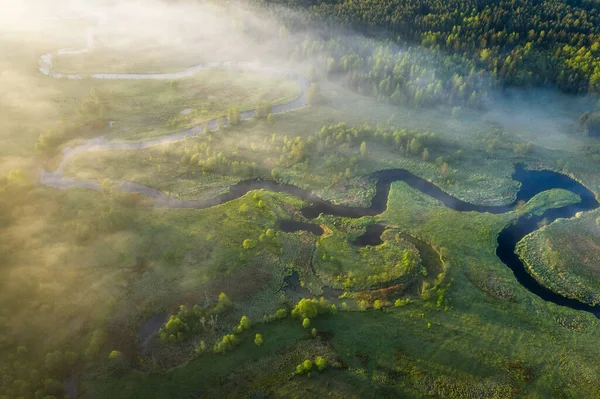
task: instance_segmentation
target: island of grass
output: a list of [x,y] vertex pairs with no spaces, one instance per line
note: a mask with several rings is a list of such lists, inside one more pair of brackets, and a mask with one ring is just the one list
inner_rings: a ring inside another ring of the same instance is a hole
[[532,233],[518,243],[517,252],[530,272],[541,284],[562,295],[593,305],[600,303],[600,238],[600,215],[598,211],[581,214],[571,219],[561,219]]

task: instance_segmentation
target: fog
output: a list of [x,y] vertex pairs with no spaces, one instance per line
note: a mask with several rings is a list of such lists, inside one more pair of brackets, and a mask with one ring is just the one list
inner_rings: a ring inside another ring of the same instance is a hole
[[[447,104],[416,108],[406,105],[397,106],[348,89],[344,83],[345,75],[327,82],[327,50],[304,57],[292,54],[306,38],[325,41],[318,32],[290,34],[272,14],[250,9],[235,3],[225,6],[205,2],[123,1],[6,1],[0,12],[0,173],[4,177],[12,169],[24,170],[35,184],[34,191],[14,211],[15,223],[0,236],[0,262],[3,258],[12,266],[3,279],[7,288],[0,297],[13,312],[14,332],[27,328],[31,338],[49,326],[60,326],[41,346],[44,351],[68,342],[73,331],[80,331],[87,341],[91,331],[104,325],[108,318],[113,325],[138,322],[139,312],[147,312],[148,303],[165,310],[174,308],[181,287],[190,287],[192,299],[204,296],[204,284],[195,284],[196,279],[204,278],[196,248],[186,244],[184,253],[175,255],[182,269],[176,273],[156,265],[163,262],[173,239],[196,240],[207,247],[213,245],[208,238],[181,232],[179,226],[160,225],[167,219],[161,209],[152,220],[151,237],[144,236],[145,229],[124,216],[120,218],[132,224],[116,231],[101,231],[82,243],[70,237],[107,220],[115,207],[103,194],[85,191],[59,192],[38,185],[41,167],[51,170],[60,163],[61,151],[46,159],[36,153],[35,146],[41,134],[60,127],[90,95],[91,86],[114,94],[117,90],[112,82],[52,78],[40,72],[40,58],[51,54],[53,70],[60,73],[135,73],[120,67],[151,68],[153,73],[180,71],[196,64],[232,61],[254,62],[265,69],[290,70],[304,76],[312,65],[316,66],[321,93],[327,112],[316,113],[315,122],[324,125],[346,121],[357,124],[366,122],[397,127],[423,128],[471,145],[476,133],[483,132],[490,122],[498,124],[510,134],[549,149],[577,149],[586,141],[570,132],[580,112],[594,108],[589,98],[567,96],[550,89],[505,91],[491,85],[491,79],[482,73],[477,79],[482,88],[491,86],[479,109],[466,111],[462,117],[453,118]],[[380,46],[382,42],[362,37],[359,33],[340,30],[348,44],[362,49]],[[253,151],[253,142],[223,138],[223,142],[242,151]],[[140,264],[139,258],[149,259],[150,266],[130,281],[124,276]],[[413,85],[425,88],[435,80],[424,74]],[[438,65],[420,65],[434,76],[444,76]],[[75,137],[61,144],[80,145],[92,137]],[[407,51],[405,47],[387,44],[390,53]],[[319,129],[307,122],[304,134],[312,134]],[[141,116],[155,111],[131,107]],[[285,128],[276,127],[271,134],[286,135]],[[91,152],[85,155],[92,165],[97,154]],[[502,182],[510,191],[513,187],[506,177]],[[494,200],[494,192],[478,200]],[[23,295],[31,295],[30,303],[23,299]],[[418,49],[428,56],[430,50]],[[436,93],[441,99],[447,93]],[[247,161],[263,161],[258,157]],[[181,225],[189,221],[182,217]]]

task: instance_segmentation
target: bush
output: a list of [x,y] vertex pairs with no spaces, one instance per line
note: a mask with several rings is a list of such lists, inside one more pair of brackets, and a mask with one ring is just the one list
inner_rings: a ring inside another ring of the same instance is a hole
[[247,239],[245,240],[244,240],[242,245],[244,249],[251,249],[255,248],[257,244],[255,240],[251,239]]
[[310,325],[310,319],[308,318],[304,318],[302,324],[303,328],[307,329]]
[[262,335],[257,333],[254,340],[255,345],[260,346],[264,343]]
[[322,297],[319,301],[312,299],[302,298],[297,304],[292,311],[292,317],[305,319],[306,318],[313,318],[321,314],[327,313],[331,311],[331,307],[326,300]]
[[228,334],[223,337],[213,348],[214,352],[217,353],[225,353],[231,350],[240,343],[237,337],[233,334]]
[[308,360],[303,361],[301,364],[297,365],[296,370],[296,374],[302,374],[307,373],[311,371],[313,366],[313,362],[312,361],[307,359]]
[[244,315],[245,316],[242,316],[239,324],[236,328],[235,331],[238,333],[240,333],[250,328],[252,323],[248,317]]
[[327,366],[327,360],[324,358],[320,356],[317,356],[315,359],[315,365],[319,371],[320,371],[324,370]]

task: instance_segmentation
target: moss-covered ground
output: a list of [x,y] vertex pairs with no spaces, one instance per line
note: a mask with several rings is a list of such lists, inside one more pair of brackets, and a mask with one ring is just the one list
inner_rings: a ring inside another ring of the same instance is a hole
[[524,238],[517,247],[517,252],[527,266],[530,273],[545,286],[568,297],[575,298],[583,302],[594,304],[600,303],[600,273],[599,269],[600,249],[597,244],[600,237],[600,228],[598,222],[598,211],[580,214],[577,218],[559,220],[536,231]]

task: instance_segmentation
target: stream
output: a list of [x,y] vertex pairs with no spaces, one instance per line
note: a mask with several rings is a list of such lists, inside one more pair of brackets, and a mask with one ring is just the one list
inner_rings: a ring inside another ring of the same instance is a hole
[[[465,202],[446,193],[435,185],[403,169],[382,170],[371,174],[369,178],[376,180],[376,192],[369,207],[354,207],[332,204],[307,191],[293,185],[258,179],[245,180],[229,187],[228,192],[208,200],[183,200],[171,197],[154,188],[131,182],[122,181],[115,184],[116,188],[124,192],[137,192],[153,198],[155,206],[171,208],[207,208],[236,199],[253,190],[261,189],[289,194],[311,203],[300,211],[306,219],[313,219],[323,213],[343,217],[358,218],[364,216],[375,216],[385,211],[392,182],[403,181],[411,187],[441,202],[448,208],[463,212],[485,212],[499,214],[511,211],[518,201],[527,201],[537,194],[553,188],[563,188],[581,196],[581,203],[548,210],[536,217],[522,217],[499,233],[496,253],[500,260],[512,270],[519,283],[531,292],[543,299],[569,308],[591,312],[600,318],[600,306],[591,306],[555,293],[542,286],[526,271],[525,267],[515,252],[516,244],[524,237],[538,228],[540,222],[545,219],[549,224],[558,218],[571,218],[578,212],[593,210],[599,206],[594,194],[581,184],[565,175],[550,171],[528,170],[518,164],[512,177],[521,183],[515,201],[510,205],[493,206],[477,205]],[[225,67],[259,71],[282,75],[295,79],[302,89],[302,93],[295,101],[272,107],[272,114],[278,114],[302,108],[307,104],[306,97],[309,81],[301,75],[272,68],[264,68],[255,63],[212,63],[205,65],[196,65],[179,72],[160,74],[94,74],[89,76],[61,74],[52,71],[52,54],[45,54],[40,61],[40,73],[56,78],[79,79],[176,79],[190,76],[206,68]],[[63,149],[63,157],[55,172],[47,172],[42,169],[40,173],[40,183],[47,186],[62,189],[74,187],[100,190],[99,184],[94,181],[83,181],[63,177],[63,169],[67,160],[75,154],[88,151],[127,150],[141,149],[156,145],[178,141],[190,136],[202,134],[204,125],[152,140],[121,143],[109,142],[102,136],[94,138],[79,146]],[[292,221],[279,221],[278,225],[283,230],[289,232],[305,230],[317,235],[323,232],[321,227],[311,223]],[[376,245],[381,242],[380,237],[383,226],[370,228],[359,240],[358,245]],[[241,113],[241,120],[252,119],[257,114],[253,109]],[[217,119],[207,121],[209,130],[217,129]],[[59,50],[58,55],[76,52],[85,50]]]

